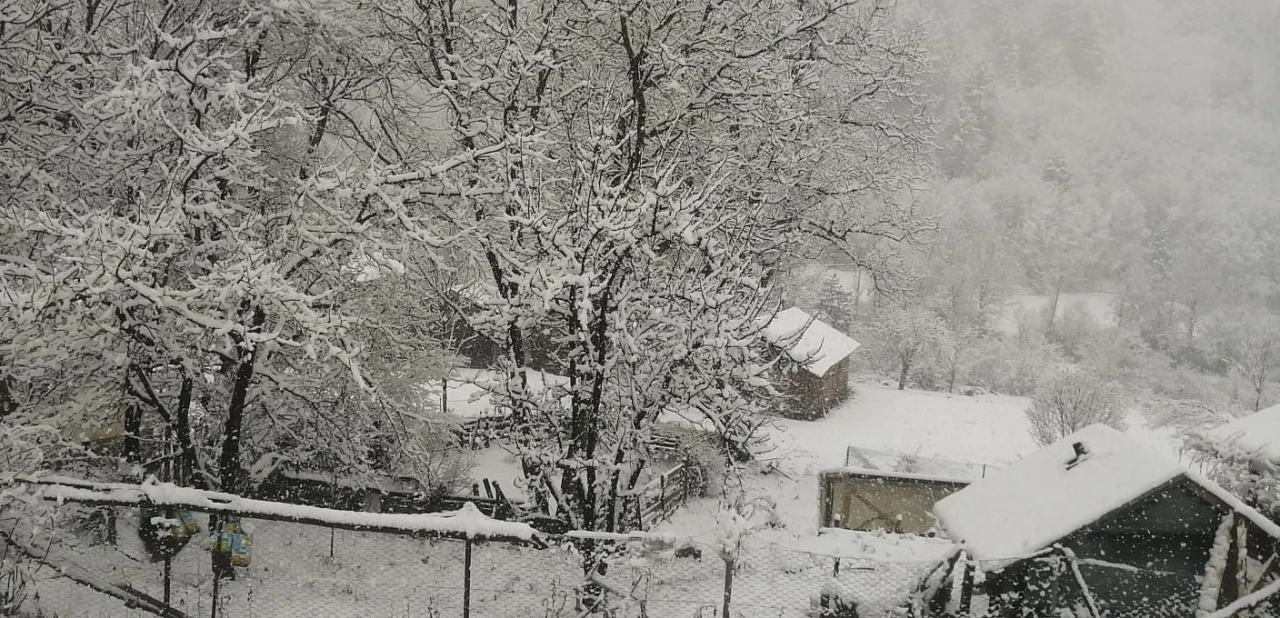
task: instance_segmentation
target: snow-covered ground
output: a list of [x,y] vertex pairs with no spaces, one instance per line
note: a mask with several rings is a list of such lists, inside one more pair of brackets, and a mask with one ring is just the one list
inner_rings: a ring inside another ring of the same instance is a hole
[[847,446],[896,451],[907,454],[997,465],[1010,462],[1034,450],[1035,446],[1028,432],[1025,411],[1030,402],[1027,398],[992,395],[969,396],[892,388],[869,384],[857,384],[853,396],[823,418],[815,421],[776,419],[769,438],[778,448],[767,457],[777,458],[779,466],[789,474],[812,475],[819,470],[843,465]]

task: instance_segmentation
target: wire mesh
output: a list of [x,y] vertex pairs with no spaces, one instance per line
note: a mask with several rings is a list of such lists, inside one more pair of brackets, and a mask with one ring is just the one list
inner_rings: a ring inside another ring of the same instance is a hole
[[[653,537],[625,540],[552,537],[548,547],[525,546],[498,541],[431,539],[385,532],[355,531],[281,521],[243,520],[243,530],[252,537],[249,565],[233,568],[233,579],[216,579],[209,516],[194,513],[195,532],[168,565],[167,612],[154,609],[166,605],[166,570],[163,561],[153,561],[138,532],[143,525],[138,509],[114,508],[112,542],[90,535],[75,524],[84,517],[69,517],[32,564],[33,594],[29,614],[69,618],[136,618],[159,615],[175,618],[337,617],[434,618],[654,618],[670,616],[694,618],[883,618],[906,615],[908,605],[928,611],[930,599],[920,596],[921,584],[942,574],[936,589],[950,591],[952,607],[961,598],[953,593],[973,583],[959,616],[993,618],[1027,605],[1032,594],[1054,607],[1068,605],[1076,613],[1082,597],[1078,580],[1058,557],[1046,556],[1021,563],[991,564],[983,583],[955,575],[964,571],[951,563],[831,555],[794,550],[748,536],[730,563],[710,544],[678,543]],[[1094,561],[1079,565],[1104,615],[1177,617],[1194,614],[1198,587],[1196,579]],[[1105,594],[1112,579],[1131,598],[1124,604]],[[1254,607],[1253,618],[1275,615],[1272,603]],[[90,507],[67,504],[59,510],[81,514]],[[112,587],[130,602],[102,592]],[[1001,594],[1002,580],[1016,593]]]

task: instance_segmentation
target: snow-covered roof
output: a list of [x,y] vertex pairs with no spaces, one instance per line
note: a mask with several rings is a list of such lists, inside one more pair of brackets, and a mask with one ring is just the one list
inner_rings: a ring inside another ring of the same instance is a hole
[[1246,459],[1262,459],[1268,461],[1280,461],[1280,405],[1276,405],[1224,424],[1205,433],[1205,437],[1217,444],[1219,448],[1233,452]]
[[860,346],[858,342],[828,325],[814,318],[798,307],[792,307],[776,314],[763,330],[763,337],[770,343],[784,350],[792,360],[802,364],[813,375],[821,377],[835,365],[847,357]]
[[[1144,445],[1105,425],[1091,425],[1040,450],[939,501],[933,511],[952,539],[962,544],[974,558],[986,560],[1014,558],[1046,547],[1185,473],[1185,469],[1175,460]],[[1074,466],[1068,466],[1075,456],[1074,443],[1081,443],[1087,452]]]

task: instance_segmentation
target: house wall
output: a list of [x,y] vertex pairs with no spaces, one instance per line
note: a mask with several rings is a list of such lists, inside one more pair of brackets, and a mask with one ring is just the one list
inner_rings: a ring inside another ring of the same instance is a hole
[[[1061,544],[1073,551],[1078,558],[1134,567],[1138,570],[1111,567],[1099,564],[1080,564],[1081,574],[1104,614],[1112,618],[1163,616],[1192,616],[1199,594],[1198,577],[1203,575],[1218,526],[1229,509],[1189,480],[1183,477],[1126,508],[1062,540]],[[1030,573],[1035,567],[1024,562],[987,575],[986,590],[993,605],[1001,608],[996,616],[1020,616],[1025,610],[1040,611],[1056,606],[1069,605],[1080,598],[1078,588],[1060,574],[1056,583],[1046,584],[1045,574]],[[1255,545],[1252,541],[1250,554],[1260,557],[1272,551],[1270,543]],[[1251,530],[1251,541],[1263,539],[1259,531]]]
[[920,535],[925,535],[935,528],[936,523],[931,511],[937,501],[964,487],[962,483],[844,474],[823,475],[819,480],[822,486],[820,526],[866,531],[885,530]]
[[807,419],[818,418],[847,398],[849,393],[850,358],[846,358],[830,368],[824,376],[818,377],[802,369],[789,376],[785,392],[790,396],[792,408],[787,415],[797,418]]

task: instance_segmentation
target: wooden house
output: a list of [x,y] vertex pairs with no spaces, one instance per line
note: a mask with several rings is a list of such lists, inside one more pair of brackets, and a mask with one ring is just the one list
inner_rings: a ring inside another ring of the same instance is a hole
[[849,377],[850,357],[860,344],[845,334],[814,318],[798,307],[792,307],[776,314],[763,330],[764,339],[771,345],[781,350],[790,362],[784,379],[784,389],[789,398],[790,409],[785,411],[786,415],[801,418],[818,418],[847,398],[849,391]]
[[1254,616],[1275,615],[1273,596],[1280,588],[1276,570],[1279,527],[1207,478],[1106,426],[1094,424],[940,500],[933,509],[943,529],[962,550],[945,570],[951,576],[924,583],[930,614],[1000,618],[1017,616],[1166,617],[1207,616],[1223,608],[1254,604]]
[[842,468],[822,472],[819,476],[819,502],[820,506],[819,527],[866,531],[878,530],[924,536],[932,534],[937,524],[931,510],[939,500],[960,490],[969,484],[969,480],[942,478],[903,472],[890,472],[857,468]]

